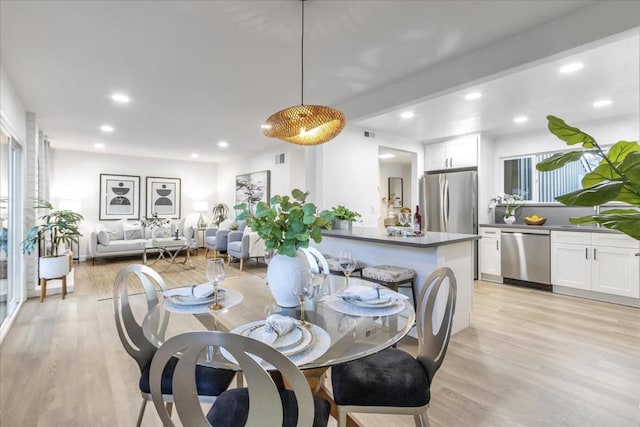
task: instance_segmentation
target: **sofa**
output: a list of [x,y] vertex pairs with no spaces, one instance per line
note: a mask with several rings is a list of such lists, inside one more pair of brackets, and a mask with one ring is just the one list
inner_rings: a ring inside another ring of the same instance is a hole
[[[90,233],[88,245],[89,256],[95,265],[95,258],[108,258],[124,256],[142,255],[146,246],[151,244],[153,228],[143,227],[140,222],[126,221],[117,221],[101,222],[97,225],[95,230]],[[171,235],[175,235],[175,230],[183,237],[187,239],[187,243],[191,249],[198,249],[198,244],[195,229],[191,226],[185,226],[184,219],[172,220],[170,224]],[[157,252],[157,249],[148,249],[147,253]]]

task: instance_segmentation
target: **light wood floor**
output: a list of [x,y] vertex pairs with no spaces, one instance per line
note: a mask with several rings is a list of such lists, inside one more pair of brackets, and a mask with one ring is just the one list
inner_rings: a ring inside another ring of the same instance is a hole
[[[516,287],[476,282],[472,327],[453,337],[445,361],[434,380],[429,417],[433,426],[640,426],[640,310]],[[90,269],[103,269],[104,274],[115,274],[122,263],[109,262],[95,267],[83,264],[76,271],[76,291],[63,301],[57,296],[49,296],[43,304],[34,299],[26,302],[0,349],[0,425],[4,427],[43,426],[134,426],[140,402],[137,381],[139,373],[135,364],[124,351],[116,335],[110,300],[99,300],[89,275]],[[364,426],[413,426],[412,417],[377,416],[357,416]],[[159,421],[152,406],[148,406],[143,426],[160,426]],[[415,340],[407,339],[401,346],[409,351],[415,350]],[[201,279],[202,272],[194,271],[194,280]]]

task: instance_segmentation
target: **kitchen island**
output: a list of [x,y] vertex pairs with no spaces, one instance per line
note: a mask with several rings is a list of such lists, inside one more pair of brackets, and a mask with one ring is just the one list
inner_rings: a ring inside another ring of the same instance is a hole
[[385,264],[415,269],[417,276],[415,281],[416,293],[419,294],[427,277],[437,268],[448,267],[452,269],[456,277],[458,288],[453,334],[469,327],[473,303],[474,247],[473,242],[481,237],[477,235],[450,233],[427,232],[422,236],[411,237],[387,236],[385,229],[355,227],[351,230],[324,230],[321,244],[314,245],[323,252],[337,257],[341,250],[351,250],[356,258],[368,266]]

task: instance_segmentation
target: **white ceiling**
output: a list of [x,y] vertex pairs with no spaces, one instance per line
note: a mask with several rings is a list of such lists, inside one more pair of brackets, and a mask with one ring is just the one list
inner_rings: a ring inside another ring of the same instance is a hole
[[[544,64],[476,85],[422,102],[356,122],[359,126],[375,131],[380,131],[422,141],[430,141],[482,131],[498,136],[537,129],[546,128],[546,116],[550,114],[564,118],[569,124],[632,114],[638,115],[640,108],[640,36],[636,35],[575,54],[571,54]],[[584,64],[583,69],[564,75],[558,71],[564,65],[578,62]],[[612,105],[601,108],[593,108],[593,102],[603,99],[612,100]],[[473,100],[465,100],[465,94],[480,92],[483,97]],[[517,124],[512,121],[517,116],[526,116],[529,120],[525,123]],[[415,117],[408,119],[401,118],[400,114],[407,111],[415,112]]]
[[[39,123],[56,147],[92,151],[94,142],[103,142],[111,153],[190,159],[190,153],[197,152],[203,161],[223,161],[232,154],[244,154],[285,144],[262,136],[260,124],[273,112],[299,102],[299,49],[300,1],[294,0],[274,1],[126,1],[46,1],[0,1],[0,59],[29,110],[37,113]],[[336,105],[434,66],[535,27],[594,3],[590,1],[398,1],[335,1],[313,0],[306,2],[305,68],[305,103]],[[574,98],[587,85],[593,85],[591,70],[607,68],[589,64],[575,79],[566,95],[562,84],[552,81],[541,100],[542,79],[509,77],[504,83],[486,83],[479,88],[487,94],[475,107],[449,99],[429,101],[423,105],[425,117],[414,119],[410,129],[395,122],[391,115],[354,123],[423,140],[458,133],[461,125],[470,131],[479,128],[505,133],[505,123],[520,108],[530,115],[551,111],[547,103]],[[133,101],[127,106],[115,105],[108,97],[114,90],[129,93]],[[632,80],[630,73],[616,69],[606,81]],[[101,134],[97,127],[108,122],[117,130],[109,135]],[[231,146],[225,150],[216,146],[219,140],[227,140]],[[616,90],[626,92],[622,84]],[[568,108],[565,102],[560,113]]]

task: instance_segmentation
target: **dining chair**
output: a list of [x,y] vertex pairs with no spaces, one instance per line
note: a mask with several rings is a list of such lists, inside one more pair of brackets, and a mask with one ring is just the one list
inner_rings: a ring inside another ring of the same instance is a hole
[[[416,322],[418,342],[417,358],[399,349],[389,348],[373,355],[332,367],[332,383],[334,399],[338,409],[338,423],[340,427],[346,426],[346,413],[372,413],[413,415],[416,426],[429,426],[427,410],[430,399],[430,388],[435,374],[444,360],[451,334],[455,308],[457,287],[455,277],[451,269],[445,267],[436,270],[427,278],[418,297]],[[448,284],[446,291],[446,303],[441,316],[436,306],[439,292],[444,284]]]
[[[165,342],[157,351],[151,364],[151,390],[154,404],[165,427],[175,426],[161,396],[161,374],[167,363],[179,352],[180,356],[173,379],[175,409],[183,426],[188,427],[202,426],[249,427],[277,426],[322,427],[327,425],[330,409],[329,402],[312,395],[308,382],[300,370],[283,354],[266,344],[245,336],[217,331],[194,331],[175,336]],[[212,348],[222,348],[241,366],[247,382],[247,388],[230,389],[221,394],[205,416],[199,403],[195,397],[194,369],[197,369],[199,356]],[[282,385],[278,385],[264,366],[264,361],[273,366],[282,376],[289,388],[285,390]]]
[[327,261],[323,254],[317,249],[314,247],[310,246],[303,249],[308,259],[312,272],[315,273],[330,274],[330,269]]
[[[134,316],[129,299],[128,287],[131,277],[141,283],[145,294],[148,312],[159,303],[157,290],[166,291],[166,286],[161,276],[150,267],[142,265],[129,265],[120,270],[115,280],[113,291],[113,309],[117,331],[122,344],[126,351],[137,363],[141,373],[139,381],[139,387],[142,397],[142,401],[136,425],[140,427],[147,402],[152,398],[149,383],[149,376],[151,361],[157,349],[145,336],[141,325]],[[228,387],[234,376],[234,371],[200,367],[197,372],[198,394],[202,402],[211,402]],[[163,400],[170,406],[173,401],[171,383],[174,370],[178,360],[170,360],[162,377],[162,386]],[[162,335],[169,318],[165,318],[162,325],[158,325],[157,333]]]

